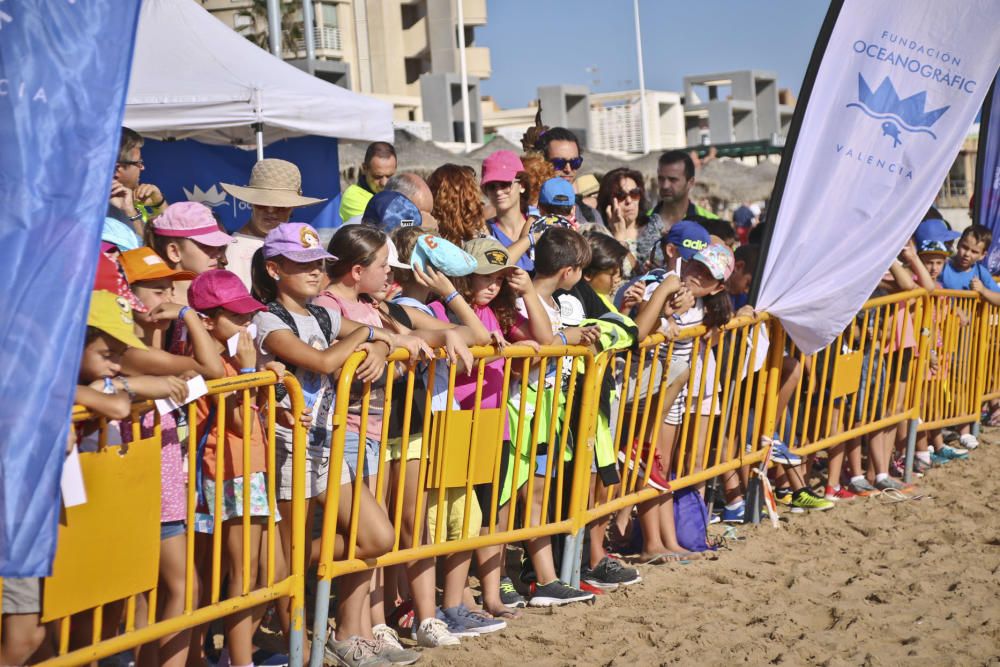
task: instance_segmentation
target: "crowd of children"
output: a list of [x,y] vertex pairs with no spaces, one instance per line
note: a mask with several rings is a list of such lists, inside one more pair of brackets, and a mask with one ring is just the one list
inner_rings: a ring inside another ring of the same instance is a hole
[[[306,530],[310,538],[320,514],[335,513],[338,536],[333,559],[373,559],[391,551],[559,520],[560,494],[571,486],[576,452],[587,446],[577,434],[582,386],[577,357],[564,352],[521,364],[473,354],[475,346],[581,346],[613,356],[597,394],[589,487],[595,503],[625,483],[659,490],[656,496],[589,524],[578,589],[559,577],[565,555],[560,539],[544,536],[524,539],[520,576],[509,576],[506,544],[416,561],[375,573],[365,570],[336,577],[336,616],[323,650],[329,663],[357,666],[414,663],[421,654],[403,644],[398,633],[408,631],[418,647],[446,646],[517,623],[520,606],[555,606],[587,600],[642,580],[623,555],[647,566],[704,559],[711,550],[688,534],[691,503],[710,521],[749,521],[746,469],[723,475],[713,501],[702,483],[684,501],[669,488],[673,476],[700,471],[711,447],[706,435],[722,418],[717,395],[754,396],[758,376],[733,360],[732,342],[719,331],[735,317],[753,316],[746,297],[760,256],[758,245],[739,245],[730,224],[693,213],[674,223],[658,218],[663,234],[647,255],[637,240],[646,233],[645,194],[637,173],[616,169],[600,187],[605,222],[584,218],[570,179],[554,177],[539,184],[517,154],[502,150],[485,159],[479,186],[495,216],[463,219],[477,202],[458,204],[476,177],[461,168],[439,170],[431,185],[440,232],[403,223],[376,193],[361,223],[340,226],[324,246],[315,228],[289,220],[291,208],[256,228],[247,275],[227,270],[227,251],[235,242],[201,203],[181,202],[159,208],[143,227],[145,246],[109,222],[94,284],[75,402],[108,419],[117,443],[131,440],[135,418],[144,437],[158,429],[162,443],[159,581],[154,618],[175,617],[184,610],[188,521],[186,466],[197,467],[194,557],[196,607],[220,584],[223,597],[237,597],[264,581],[270,518],[278,528],[274,578],[287,574],[292,536],[293,418],[288,394],[259,392],[199,397],[193,411],[131,413],[132,401],[166,398],[184,406],[191,378],[220,379],[265,371],[296,376],[304,397]],[[819,468],[792,452],[804,439],[788,426],[809,364],[787,353],[782,367],[776,433],[761,434],[775,464],[776,498],[795,512],[832,509],[836,503],[890,489],[908,491],[893,460],[905,448],[905,431],[893,428],[832,447]],[[923,221],[876,294],[939,288],[977,291],[988,303],[1000,304],[1000,289],[980,263],[990,245],[990,231],[975,225],[958,234],[934,217]],[[425,480],[426,439],[441,412],[479,414],[481,450],[499,465],[466,496],[465,486],[440,491]],[[3,665],[39,660],[50,648],[39,618],[37,581],[4,581]],[[137,663],[182,665],[203,660],[207,627],[175,633],[138,649]],[[226,616],[222,661],[235,666],[253,665],[262,609]],[[950,442],[942,432],[925,433],[916,446],[916,472],[966,456],[978,443],[966,426]],[[882,350],[903,365],[895,396],[904,401],[917,328],[904,311],[895,341]],[[353,377],[345,415],[335,415],[339,373],[352,353],[366,353]],[[95,422],[83,422],[70,435],[82,452],[96,448]],[[268,469],[266,414],[275,410],[273,471]],[[221,581],[212,582],[213,536],[221,532]],[[287,604],[275,604],[274,630],[288,636]],[[105,608],[104,633],[118,631],[122,609]],[[715,386],[710,369],[732,370],[733,388]],[[930,374],[950,363],[932,340]],[[391,367],[386,357],[405,349],[410,369]],[[343,453],[337,457],[330,447],[335,429],[345,428]],[[579,169],[580,157],[550,159],[556,167]],[[320,539],[306,549],[307,569],[319,559]],[[274,474],[276,506],[271,517],[267,473]],[[827,476],[821,492],[807,483],[818,470]],[[656,333],[662,343],[639,350],[639,343]],[[336,507],[325,503],[333,486],[341,487]],[[681,333],[688,327],[704,327],[701,340]],[[187,457],[189,438],[198,442],[196,461]],[[73,630],[84,640],[88,629],[82,620]],[[469,586],[474,565],[480,597]],[[862,385],[870,387],[872,372],[862,369]],[[857,349],[875,345],[858,334]],[[238,190],[251,200],[254,184]],[[740,447],[758,446],[743,436]]]

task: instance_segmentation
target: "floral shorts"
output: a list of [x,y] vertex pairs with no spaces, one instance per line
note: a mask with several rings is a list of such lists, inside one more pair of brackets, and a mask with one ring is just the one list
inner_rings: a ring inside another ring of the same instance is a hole
[[[223,521],[243,517],[243,476],[223,481]],[[266,474],[262,472],[255,472],[250,475],[250,516],[259,517],[265,517],[269,515]],[[214,529],[215,485],[215,480],[207,477],[203,481],[203,486],[207,511],[197,511],[195,517],[195,531],[202,533],[212,533]],[[275,506],[275,522],[280,521],[280,514]]]

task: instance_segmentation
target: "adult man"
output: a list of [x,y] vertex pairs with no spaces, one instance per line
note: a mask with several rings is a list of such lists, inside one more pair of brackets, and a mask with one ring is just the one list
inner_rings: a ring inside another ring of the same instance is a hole
[[437,230],[437,222],[432,215],[433,203],[433,196],[426,182],[417,174],[410,172],[398,173],[390,178],[384,187],[384,191],[391,191],[398,192],[403,195],[413,203],[419,211],[423,222],[420,226],[426,229]]
[[345,189],[341,197],[340,215],[343,222],[362,214],[372,196],[382,190],[391,177],[395,174],[397,167],[397,159],[394,147],[386,142],[373,142],[368,147],[365,154],[363,163],[359,170],[358,182]]
[[279,225],[289,221],[294,209],[321,203],[327,200],[301,196],[301,173],[297,166],[285,160],[269,158],[257,161],[251,172],[249,184],[245,187],[222,183],[221,187],[229,194],[252,205],[251,219],[241,230],[233,235],[235,241],[226,248],[227,268],[238,275],[249,290],[252,286],[251,273],[252,258],[257,249],[262,248],[264,236]]
[[649,222],[641,227],[637,239],[636,256],[641,261],[646,261],[657,242],[674,224],[683,219],[718,218],[713,213],[693,203],[690,199],[690,192],[695,183],[695,165],[690,155],[680,150],[671,150],[662,154],[658,161],[657,177],[659,189],[660,202],[649,212]]
[[141,238],[143,234],[144,224],[159,214],[167,204],[159,188],[155,185],[147,183],[140,184],[140,175],[145,166],[140,152],[145,141],[138,133],[126,127],[122,127],[119,150],[110,193],[108,216],[130,225]]
[[[576,176],[583,163],[579,142],[575,134],[566,128],[556,127],[545,131],[540,140],[540,147],[546,160],[552,164],[557,175],[575,186]],[[577,194],[575,198],[576,202],[576,211],[575,216],[578,223],[596,223],[605,224],[602,215],[595,209],[584,203],[581,195]]]

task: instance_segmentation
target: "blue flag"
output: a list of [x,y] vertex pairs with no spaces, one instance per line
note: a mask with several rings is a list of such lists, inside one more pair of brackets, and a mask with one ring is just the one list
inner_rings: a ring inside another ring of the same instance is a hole
[[[210,207],[229,233],[239,231],[249,220],[252,206],[225,193],[220,184],[246,185],[257,158],[257,153],[230,146],[205,144],[194,140],[161,141],[146,139],[143,148],[145,167],[142,177],[143,181],[157,185],[168,202],[197,201]],[[317,228],[340,226],[339,207],[340,181],[338,171],[339,161],[337,140],[329,137],[308,136],[275,141],[264,147],[265,158],[280,158],[291,162],[299,168],[302,178],[301,194],[309,197],[328,199],[323,203],[295,209],[291,221],[308,223]]]
[[0,203],[0,313],[0,366],[3,370],[0,392],[0,576],[35,577],[51,575],[61,504],[59,486],[100,239],[115,164],[139,7],[138,0],[88,0],[84,2],[41,0],[10,0],[0,3]]
[[988,250],[984,262],[993,275],[1000,275],[1000,94],[997,89],[1000,78],[1000,71],[995,78],[990,92],[984,104],[980,126],[977,162],[976,187],[974,198],[974,222],[990,229],[993,236],[991,246]]

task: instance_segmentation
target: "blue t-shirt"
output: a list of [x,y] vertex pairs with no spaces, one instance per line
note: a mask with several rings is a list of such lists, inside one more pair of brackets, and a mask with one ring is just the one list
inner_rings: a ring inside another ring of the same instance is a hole
[[[501,231],[494,218],[486,222],[492,236],[497,240],[505,247],[509,248],[515,242],[508,237]],[[531,248],[529,251],[524,253],[518,260],[515,265],[531,273],[534,269],[533,259],[529,256],[532,252]]]
[[737,311],[744,306],[748,304],[749,298],[749,293],[744,293],[742,294],[734,295],[730,295],[731,300],[734,312]]
[[972,279],[977,277],[981,281],[986,288],[995,292],[1000,292],[1000,288],[993,279],[988,270],[983,264],[977,264],[967,271],[961,272],[957,271],[953,266],[952,262],[947,262],[939,278],[939,282],[945,289],[962,290],[968,290]]

